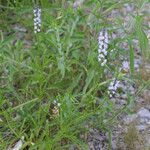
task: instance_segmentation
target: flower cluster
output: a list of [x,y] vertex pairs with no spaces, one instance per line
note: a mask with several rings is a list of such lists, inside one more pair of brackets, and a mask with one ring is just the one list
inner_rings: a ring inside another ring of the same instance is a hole
[[41,8],[37,7],[36,8],[35,7],[33,11],[34,13],[34,31],[35,33],[40,32],[41,28]]
[[115,93],[119,87],[119,81],[117,79],[113,79],[110,83],[108,89],[108,93],[111,98]]
[[109,42],[108,37],[108,33],[106,29],[104,29],[99,33],[98,40],[98,45],[99,43],[98,52],[98,60],[101,64],[101,66],[104,66],[107,62],[107,57],[106,59],[107,55],[108,43]]

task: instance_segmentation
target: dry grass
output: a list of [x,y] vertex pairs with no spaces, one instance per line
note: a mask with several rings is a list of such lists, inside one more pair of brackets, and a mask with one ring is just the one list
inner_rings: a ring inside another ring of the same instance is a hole
[[143,138],[139,133],[136,128],[134,123],[131,123],[129,126],[127,131],[124,136],[124,140],[127,146],[127,149],[130,150],[144,150],[144,145]]

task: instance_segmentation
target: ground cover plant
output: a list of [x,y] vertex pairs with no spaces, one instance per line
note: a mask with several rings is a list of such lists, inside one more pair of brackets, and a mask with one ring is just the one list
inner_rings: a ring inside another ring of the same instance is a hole
[[[45,0],[38,1],[20,0],[13,1],[1,1],[0,6],[0,36],[1,40],[0,45],[0,150],[12,148],[19,141],[22,149],[38,150],[48,150],[79,149],[87,150],[89,147],[85,138],[89,131],[94,128],[108,134],[108,145],[107,149],[111,149],[111,131],[118,115],[129,110],[132,104],[134,99],[129,90],[124,91],[119,85],[122,82],[126,81],[130,84],[134,84],[135,67],[134,66],[134,39],[138,40],[141,51],[143,62],[149,58],[148,45],[148,40],[145,31],[148,27],[143,21],[144,16],[142,8],[149,2],[145,0],[138,0],[134,1],[128,0],[87,0],[78,1],[52,0],[51,1]],[[133,4],[136,9],[136,15],[128,14],[131,19],[127,21],[119,15],[114,18],[110,15],[114,10],[121,9],[127,3]],[[124,92],[127,94],[127,103],[118,109],[112,99],[114,98],[116,93],[120,94]],[[126,47],[122,46],[126,43]]]

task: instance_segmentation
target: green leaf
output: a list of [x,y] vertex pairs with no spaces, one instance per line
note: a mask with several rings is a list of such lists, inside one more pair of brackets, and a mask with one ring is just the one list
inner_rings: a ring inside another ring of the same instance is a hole
[[139,41],[140,49],[141,47],[143,57],[147,58],[148,54],[148,40],[146,35],[143,29],[143,28],[142,24],[143,20],[142,16],[137,16],[136,19],[136,29],[137,37]]
[[83,74],[83,72],[81,73],[74,79],[72,84],[70,85],[69,90],[70,91],[71,91],[79,84],[79,80],[80,81]]
[[65,66],[64,57],[63,56],[59,58],[58,61],[58,68],[60,71],[63,79],[65,75]]
[[87,73],[86,83],[83,90],[83,94],[85,94],[87,90],[88,87],[93,79],[95,74],[95,70],[92,69],[88,71],[90,72]]
[[133,76],[134,72],[134,49],[133,48],[131,39],[128,40],[128,41],[130,49],[129,48],[130,61],[130,72]]
[[8,37],[7,38],[0,42],[0,48],[1,50],[6,46],[12,42],[12,40],[16,37],[13,35]]

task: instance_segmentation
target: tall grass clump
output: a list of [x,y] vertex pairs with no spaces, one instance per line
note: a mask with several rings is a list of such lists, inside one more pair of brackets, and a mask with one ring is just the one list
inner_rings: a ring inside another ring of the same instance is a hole
[[[0,64],[0,149],[7,149],[13,146],[21,138],[23,142],[22,149],[32,149],[46,150],[69,149],[73,146],[78,149],[88,150],[86,139],[81,136],[87,134],[91,128],[97,128],[104,132],[111,132],[111,128],[114,120],[119,113],[123,112],[128,104],[124,107],[117,110],[111,98],[117,92],[119,80],[124,80],[124,73],[121,68],[122,66],[121,62],[124,57],[128,57],[128,54],[120,44],[127,41],[131,43],[130,48],[132,47],[132,40],[133,36],[127,34],[119,21],[113,22],[109,16],[111,11],[122,7],[127,1],[121,0],[117,4],[115,0],[101,1],[88,0],[74,3],[70,1],[58,0],[54,1],[42,0],[38,2],[23,0],[21,1],[17,0],[15,1],[2,1],[0,5],[1,12],[1,21]],[[12,25],[18,25],[26,29],[23,33],[23,38],[18,38],[18,30],[16,31]],[[114,38],[113,34],[120,29],[124,36],[118,36]],[[133,62],[133,49],[130,49],[132,54],[130,61]],[[137,24],[142,21],[137,18]],[[140,31],[138,38],[144,32]],[[138,24],[137,28],[142,28]],[[131,65],[132,70],[135,69]]]

